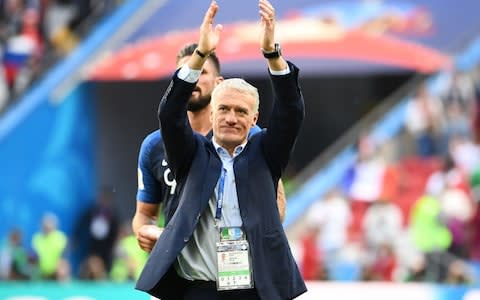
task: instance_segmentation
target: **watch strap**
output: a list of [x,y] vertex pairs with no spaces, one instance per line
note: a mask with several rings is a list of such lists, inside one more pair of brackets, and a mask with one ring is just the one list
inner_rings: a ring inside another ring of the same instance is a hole
[[272,52],[267,52],[262,49],[262,53],[264,57],[268,59],[277,58],[281,56],[281,50],[280,45],[279,43],[275,43],[274,47],[274,51]]

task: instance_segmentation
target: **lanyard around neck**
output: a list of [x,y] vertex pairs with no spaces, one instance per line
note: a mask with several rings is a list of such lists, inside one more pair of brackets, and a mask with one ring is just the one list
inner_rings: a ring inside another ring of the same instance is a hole
[[218,223],[221,219],[224,197],[224,190],[225,186],[226,174],[227,170],[223,167],[222,168],[221,175],[219,181],[217,195],[217,204],[215,218]]

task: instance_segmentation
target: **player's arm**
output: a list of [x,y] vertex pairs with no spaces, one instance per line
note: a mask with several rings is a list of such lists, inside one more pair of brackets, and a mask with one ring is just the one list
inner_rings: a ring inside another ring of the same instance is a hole
[[286,208],[286,197],[284,188],[283,181],[280,179],[278,183],[277,192],[277,204],[281,222],[283,222],[285,218]]
[[157,221],[160,208],[160,201],[162,194],[162,190],[160,184],[156,179],[153,172],[153,164],[152,159],[158,155],[155,150],[161,141],[159,132],[154,132],[147,136],[142,143],[140,150],[138,161],[138,173],[137,171],[138,186],[136,198],[136,208],[134,216],[132,220],[132,229],[136,236],[139,246],[147,252],[151,252],[162,230],[157,225]]
[[155,244],[163,229],[157,226],[157,221],[159,210],[160,205],[158,204],[147,203],[137,200],[136,211],[132,221],[132,228],[137,238],[139,244],[142,249],[150,253]]

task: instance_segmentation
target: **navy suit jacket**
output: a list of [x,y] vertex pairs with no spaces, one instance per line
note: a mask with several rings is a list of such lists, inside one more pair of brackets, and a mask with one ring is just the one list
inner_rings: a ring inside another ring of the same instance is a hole
[[[250,138],[243,152],[235,158],[234,169],[240,212],[247,238],[249,242],[252,260],[254,285],[262,299],[291,299],[306,291],[306,287],[291,253],[289,245],[279,217],[276,199],[277,183],[287,164],[304,116],[304,102],[298,83],[298,68],[289,62],[291,72],[287,75],[271,76],[275,100],[268,128]],[[182,80],[175,74],[160,104],[159,115],[162,133],[170,167],[177,181],[177,192],[176,203],[170,207],[175,210],[167,213],[170,217],[164,230],[154,247],[135,288],[148,292],[157,297],[168,295],[169,284],[168,278],[176,258],[191,237],[193,232],[202,213],[207,207],[220,175],[222,164],[210,140],[192,131],[186,114],[188,101],[195,85]]]

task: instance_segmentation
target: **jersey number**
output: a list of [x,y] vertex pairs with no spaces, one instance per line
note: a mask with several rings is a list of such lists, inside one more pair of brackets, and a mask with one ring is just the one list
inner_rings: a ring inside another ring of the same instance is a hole
[[[166,168],[163,174],[163,178],[166,185],[170,187],[170,194],[173,195],[175,191],[176,186],[176,182],[172,175],[170,177],[171,171],[169,168]],[[166,160],[164,158],[162,161],[162,166],[168,166],[168,164]],[[172,177],[171,179],[169,178]]]

